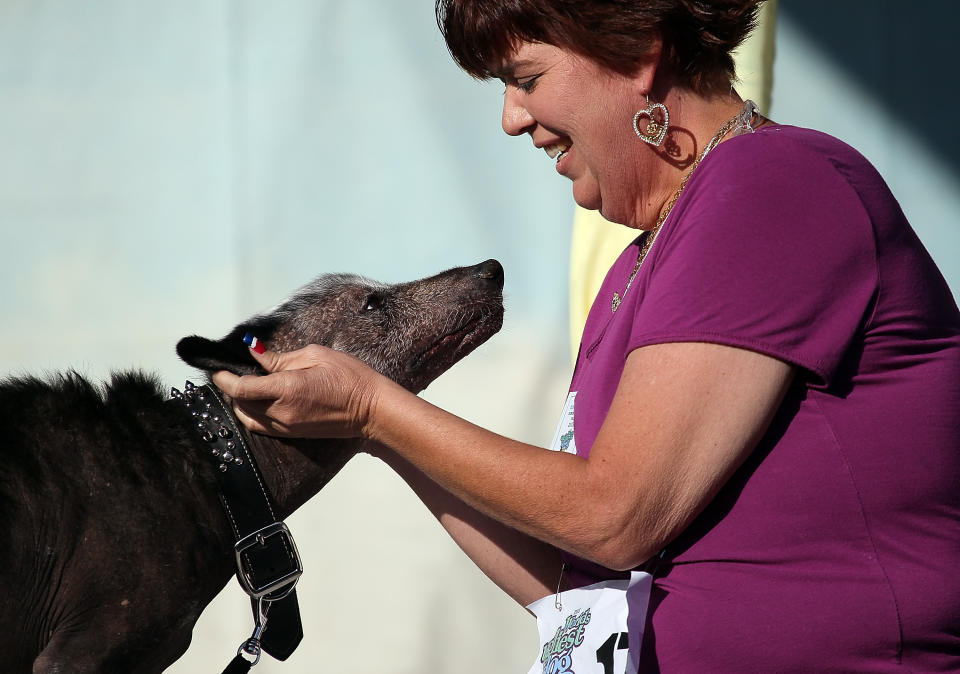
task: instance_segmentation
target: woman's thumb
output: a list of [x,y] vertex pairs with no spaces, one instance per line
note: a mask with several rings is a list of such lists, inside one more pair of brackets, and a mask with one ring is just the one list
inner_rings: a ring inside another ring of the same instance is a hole
[[250,333],[246,333],[243,338],[244,343],[249,347],[251,354],[264,370],[270,373],[283,369],[282,364],[282,354],[274,351],[267,350],[264,344],[255,336]]

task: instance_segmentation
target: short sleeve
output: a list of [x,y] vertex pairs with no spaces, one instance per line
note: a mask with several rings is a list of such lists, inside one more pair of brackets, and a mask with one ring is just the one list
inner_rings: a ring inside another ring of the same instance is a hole
[[855,190],[829,158],[775,128],[732,139],[716,148],[701,164],[669,217],[643,267],[642,288],[628,345],[631,350],[648,344],[682,341],[713,342],[754,350],[791,363],[814,373],[814,385],[829,386],[870,310],[877,285],[876,247],[870,220]]

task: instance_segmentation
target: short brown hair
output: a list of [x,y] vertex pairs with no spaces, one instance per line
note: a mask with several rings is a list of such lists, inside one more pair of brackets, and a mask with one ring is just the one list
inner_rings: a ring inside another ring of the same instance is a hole
[[453,58],[465,71],[480,79],[493,78],[495,70],[521,42],[543,42],[578,53],[613,71],[631,75],[649,52],[653,40],[659,34],[663,40],[663,62],[683,85],[703,94],[727,86],[734,76],[732,51],[739,46],[755,26],[757,10],[763,0],[436,0],[436,15],[438,24]]

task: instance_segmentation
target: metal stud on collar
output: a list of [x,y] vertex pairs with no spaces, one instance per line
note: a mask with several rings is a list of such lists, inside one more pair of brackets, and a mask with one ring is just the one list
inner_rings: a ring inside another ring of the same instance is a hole
[[[211,455],[214,459],[219,460],[217,467],[221,472],[226,472],[230,465],[243,465],[243,459],[236,450],[236,442],[232,439],[234,434],[222,415],[211,411],[213,403],[208,399],[207,390],[187,381],[182,392],[175,387],[171,389],[171,397],[182,402],[189,411],[202,440],[211,445]],[[202,403],[202,407],[198,407],[197,403]]]

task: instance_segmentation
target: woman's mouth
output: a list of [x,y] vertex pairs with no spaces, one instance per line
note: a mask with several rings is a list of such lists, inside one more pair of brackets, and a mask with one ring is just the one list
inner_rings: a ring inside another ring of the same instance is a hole
[[567,155],[572,145],[568,143],[556,143],[551,145],[546,146],[543,148],[549,157],[555,160],[555,164],[557,171],[562,173],[561,166],[561,162]]
[[570,150],[570,144],[564,143],[558,143],[546,146],[545,145],[544,150],[550,158],[555,159],[558,164],[562,157]]

